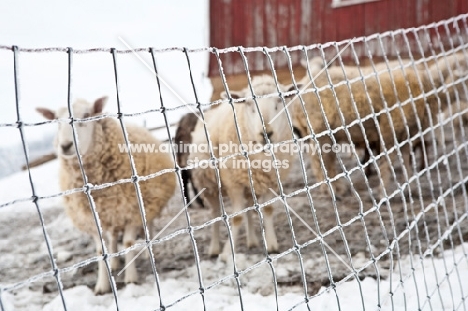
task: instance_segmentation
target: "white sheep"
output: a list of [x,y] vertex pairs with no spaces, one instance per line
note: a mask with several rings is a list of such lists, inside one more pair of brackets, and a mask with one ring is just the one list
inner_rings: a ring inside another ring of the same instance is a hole
[[[352,142],[358,147],[364,147],[364,134],[375,149],[384,143],[387,149],[419,133],[418,122],[423,130],[430,126],[429,117],[435,122],[438,112],[438,97],[444,110],[448,103],[447,97],[452,99],[455,88],[448,88],[449,96],[439,92],[427,93],[436,89],[454,73],[455,78],[460,76],[460,68],[466,68],[466,60],[461,53],[448,55],[431,65],[426,72],[424,64],[419,64],[415,69],[413,65],[403,68],[398,60],[385,63],[379,63],[374,66],[363,66],[359,68],[354,66],[343,66],[331,67],[316,77],[312,86],[321,87],[330,86],[330,80],[333,85],[334,93],[329,87],[321,91],[316,96],[314,92],[301,95],[305,102],[305,108],[310,124],[304,114],[299,100],[293,105],[294,125],[303,136],[311,134],[309,125],[316,134],[327,130],[326,123],[321,114],[322,106],[331,130],[347,125]],[[336,175],[335,166],[335,153],[323,154],[323,160],[327,175],[331,178]],[[391,174],[388,161],[381,159],[381,171],[385,185],[394,185],[391,181]],[[357,119],[372,116],[372,109],[376,113],[383,112],[377,119],[377,125],[372,118],[363,122],[364,133],[358,125],[348,126]],[[313,153],[312,158],[314,172],[319,180],[324,179],[320,161],[317,155]],[[403,161],[407,171],[411,174],[409,144],[405,144],[402,148]],[[342,178],[333,185],[335,192],[339,195],[343,194],[348,190]],[[340,130],[334,136],[337,142],[349,142],[344,130]],[[327,135],[318,139],[320,145],[331,142],[331,136]],[[336,87],[337,83],[355,78],[360,78],[348,87],[345,83]],[[400,107],[399,103],[409,100],[409,104]],[[393,164],[396,152],[392,152],[390,157]],[[378,137],[378,127],[382,133],[383,141]],[[310,81],[309,77],[304,77],[301,82]],[[323,192],[328,191],[325,183],[322,187]],[[340,114],[344,115],[344,125],[341,120]],[[386,111],[390,108],[389,117]],[[409,129],[409,137],[407,132],[406,125]],[[407,61],[403,61],[403,65],[407,65]],[[429,111],[424,107],[427,103]],[[467,71],[461,71],[465,76]],[[382,187],[379,192],[384,193]]]
[[[435,61],[435,63],[430,66],[429,71],[432,78],[436,87],[439,87],[445,84],[449,86],[453,85],[454,82],[456,86],[461,87],[461,84],[454,81],[462,77],[466,77],[468,73],[468,52],[462,52],[452,53],[448,52],[439,56]],[[453,96],[454,88],[449,88],[450,95]],[[462,90],[462,88],[457,88],[458,92]],[[466,93],[463,90],[462,94]]]
[[[439,113],[446,116],[448,112],[448,106],[452,105],[458,101],[468,101],[468,83],[466,79],[468,75],[468,53],[461,52],[453,53],[448,52],[445,54],[440,55],[429,67],[429,75],[433,89],[446,89],[438,93],[438,96],[442,104],[441,111],[436,107],[432,109],[430,115],[426,115],[426,121],[428,127],[430,117],[435,124],[439,119]],[[457,108],[454,104],[453,109]]]
[[[432,89],[443,89],[436,94],[441,103],[441,109],[434,103],[430,108],[430,112],[426,111],[423,122],[423,130],[431,127],[431,119],[433,125],[450,117],[450,112],[455,113],[467,109],[468,95],[468,53],[461,52],[453,53],[447,50],[447,53],[439,55],[429,66],[429,78]],[[465,127],[467,118],[464,114],[453,120],[455,139],[460,138],[460,124]],[[443,144],[441,131],[436,131],[436,138],[439,144]],[[425,143],[430,145],[433,141],[430,141]]]
[[302,79],[297,82],[300,84],[307,84],[309,81],[310,83],[309,74],[313,77],[322,71],[325,66],[327,65],[322,58],[322,57],[317,56],[312,58],[307,62],[303,57],[301,60],[301,65],[307,70],[306,74]]
[[[118,121],[112,118],[107,117],[94,121],[75,123],[78,142],[78,149],[82,159],[83,167],[90,184],[97,185],[115,182],[119,180],[132,177],[132,173],[128,153],[120,150],[125,144],[122,130]],[[135,244],[135,240],[142,227],[142,219],[133,182],[113,185],[100,190],[92,190],[90,193],[93,199],[103,232],[103,239],[107,238],[110,253],[117,253],[117,238],[119,233],[123,231],[123,244],[127,248]],[[55,141],[55,148],[60,162],[59,179],[61,191],[84,187],[84,183],[74,145],[72,126],[61,121]],[[166,173],[157,177],[142,181],[138,181],[145,210],[147,224],[150,225],[153,219],[159,215],[161,211],[175,191],[175,173]],[[87,196],[84,191],[64,196],[65,211],[76,227],[94,238],[98,255],[102,252],[101,243]],[[168,153],[132,152],[138,176],[144,176],[175,167]],[[101,115],[108,97],[98,98],[93,104],[83,100],[76,100],[72,107],[74,118],[85,118]],[[130,144],[154,144],[155,148],[159,148],[160,142],[152,136],[150,132],[143,128],[134,126],[126,126]],[[99,260],[98,276],[94,292],[98,294],[109,292],[111,288],[104,261]],[[126,254],[125,261],[129,265],[125,271],[124,283],[137,282],[138,276],[135,264],[131,262],[135,251]],[[48,120],[69,117],[68,108],[60,108],[55,112],[45,108],[36,108]],[[111,261],[111,269],[118,269],[118,258],[113,257]]]
[[[345,125],[352,142],[357,146],[364,146],[364,134],[371,143],[385,144],[387,149],[408,138],[405,125],[409,127],[410,136],[418,131],[417,122],[425,119],[425,98],[414,99],[431,89],[425,71],[415,70],[411,67],[403,69],[386,70],[387,63],[375,67],[379,74],[375,74],[374,67],[361,67],[361,73],[357,67],[345,66],[344,71],[341,67],[332,67],[315,78],[313,86],[326,88],[317,93],[311,92],[302,95],[308,119],[311,127],[316,134],[327,131],[327,122],[332,130]],[[311,134],[310,128],[302,109],[300,100],[296,100],[293,107],[294,124],[304,136]],[[323,161],[328,177],[333,178],[336,174],[335,164],[336,154],[331,153],[322,153]],[[380,167],[385,186],[392,184],[389,164],[385,158],[381,160]],[[319,181],[324,179],[318,153],[311,154],[314,173]],[[336,194],[341,195],[345,194],[348,188],[343,177],[332,184]],[[361,122],[364,129],[363,133],[359,124],[349,125],[357,119],[372,116],[372,110],[377,113],[384,112],[377,118],[378,124],[371,118]],[[344,130],[340,130],[333,135],[337,143],[350,143]],[[404,144],[402,152],[406,169],[411,172],[408,144]],[[328,133],[317,140],[320,145],[333,143]],[[336,84],[357,77],[362,77],[350,85],[342,84],[336,87]],[[322,192],[328,192],[328,185],[322,184]],[[411,101],[400,108],[398,104],[407,100]],[[377,127],[382,131],[383,141],[379,137]],[[390,156],[393,164],[396,152],[392,152]],[[322,116],[321,106],[325,113],[326,123]],[[387,114],[385,110],[391,107],[395,108]],[[428,102],[434,101],[433,97],[427,96]],[[331,90],[329,78],[334,86]],[[370,77],[362,78],[373,72]],[[341,119],[341,113],[344,119],[344,125]],[[312,140],[313,149],[316,145]],[[402,113],[406,119],[405,123]],[[394,140],[394,133],[397,140]]]
[[[324,63],[322,57],[313,57],[308,63],[301,59],[301,64],[304,68],[308,69],[312,78],[325,77],[329,76],[332,82],[335,83],[341,82],[345,79],[349,80],[361,77],[361,75],[368,75],[375,72],[400,70],[404,66],[408,66],[410,61],[411,60],[405,59],[400,62],[399,60],[391,60],[383,62],[376,62],[373,66],[369,65],[365,66],[361,65],[358,66],[354,65],[348,65],[340,64],[332,66]],[[311,82],[308,72],[298,83],[302,85],[311,84]],[[421,64],[417,64],[417,69],[422,69],[425,67]],[[327,71],[323,70],[327,66]]]
[[[264,129],[250,90],[246,88],[239,92],[230,92],[233,98],[251,97],[240,103],[234,104],[238,122],[236,126],[231,105],[223,103],[216,109],[205,112],[206,128],[209,134],[215,157],[224,157],[238,152],[239,140],[237,134],[238,128],[243,144],[257,146],[265,144],[265,134],[272,143],[276,143],[292,139],[292,133],[288,130],[289,126],[286,115],[282,113],[274,122],[268,124],[280,111],[283,107],[283,103],[280,97],[257,98],[258,107],[264,121]],[[243,209],[253,205],[253,200],[247,163],[244,155],[239,155],[219,163],[219,174],[221,185],[222,195],[229,197],[233,212],[238,212]],[[264,202],[273,197],[271,189],[278,193],[278,183],[276,173],[273,164],[277,166],[281,180],[285,180],[289,170],[291,154],[287,152],[280,152],[277,147],[274,151],[277,162],[273,163],[271,155],[264,152],[249,155],[253,185],[257,197],[260,203]],[[199,189],[206,188],[203,195],[206,203],[211,209],[213,218],[220,216],[220,205],[217,179],[213,168],[205,168],[197,167],[193,169],[192,176]],[[190,154],[189,159],[191,164],[204,160],[210,159],[210,154],[207,149],[199,146],[207,146],[207,140],[205,134],[205,125],[199,121],[192,135],[192,140],[198,147],[196,152]],[[279,250],[273,221],[273,206],[265,206],[262,210],[264,217],[264,225],[267,248],[269,252]],[[278,93],[273,78],[268,76],[259,76],[252,79],[252,86],[256,96]],[[219,230],[219,221],[213,224],[212,234],[209,254],[216,255],[220,253]],[[254,234],[251,214],[247,213],[246,229],[247,233],[247,246],[251,247],[259,245],[258,239]],[[232,224],[232,240],[236,244],[243,216],[243,215],[233,217]],[[230,253],[230,243],[227,241],[219,258],[226,261]],[[223,149],[231,143],[237,147],[232,150]],[[223,91],[222,98],[228,98]],[[283,85],[279,87],[284,91]]]

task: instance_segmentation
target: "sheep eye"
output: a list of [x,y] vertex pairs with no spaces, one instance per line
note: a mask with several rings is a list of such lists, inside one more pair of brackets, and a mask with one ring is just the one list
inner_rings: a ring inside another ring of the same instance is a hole
[[[91,115],[88,113],[84,113],[82,119],[85,119],[89,117]],[[86,124],[82,121],[78,123],[79,128],[80,127],[84,127]]]

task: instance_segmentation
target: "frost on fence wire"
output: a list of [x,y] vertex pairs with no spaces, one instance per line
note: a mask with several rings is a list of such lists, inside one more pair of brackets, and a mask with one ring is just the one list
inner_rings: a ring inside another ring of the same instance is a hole
[[[130,259],[141,249],[150,256],[135,259],[141,281],[149,274],[155,287],[151,294],[157,298],[153,310],[177,309],[188,302],[208,308],[221,287],[230,287],[236,290],[239,309],[247,308],[247,295],[259,293],[270,298],[278,309],[313,308],[315,302],[332,292],[335,308],[343,308],[345,282],[355,282],[362,309],[372,300],[372,307],[428,307],[450,306],[460,309],[468,292],[460,266],[468,263],[464,240],[468,235],[467,171],[466,116],[468,112],[468,34],[467,15],[419,28],[404,29],[344,41],[309,46],[258,48],[137,50],[98,49],[94,50],[1,48],[12,51],[17,114],[17,119],[0,127],[18,127],[28,164],[27,141],[23,129],[55,122],[71,128],[72,145],[78,155],[75,166],[82,183],[52,196],[40,196],[28,168],[32,197],[9,202],[0,202],[2,208],[29,199],[36,205],[51,267],[46,272],[38,270],[19,282],[1,282],[0,305],[4,310],[2,297],[53,276],[64,309],[68,308],[65,290],[72,285],[67,280],[78,270],[97,262],[100,272],[92,275],[108,285],[118,309],[124,273],[112,263],[120,256]],[[63,117],[39,123],[24,123],[19,112],[21,107],[18,67],[22,54],[54,52],[67,55],[68,71],[68,106]],[[50,197],[67,197],[82,195],[89,209],[98,251],[80,254],[77,263],[57,263],[52,240],[40,204]],[[73,73],[80,55],[103,55],[109,58],[117,113],[84,116],[73,108]],[[80,145],[80,128],[112,119],[119,135],[127,174],[115,180],[93,181]],[[119,197],[116,193],[103,200],[98,194],[124,186],[132,185],[135,213],[141,216],[141,242],[128,244],[124,233],[124,250],[117,251],[105,232],[111,223],[100,205]],[[175,163],[146,173],[139,165],[140,149],[135,149],[136,137],[125,122],[135,116],[155,114],[163,118],[169,143],[164,151]],[[146,57],[158,98],[150,110],[128,113],[122,103],[121,81],[125,76],[118,63],[135,52]],[[157,60],[167,54],[176,55],[186,68],[186,78],[193,93],[192,100],[178,105],[168,104],[164,76],[158,72]],[[156,230],[152,230],[146,182],[173,175],[179,187],[163,212],[153,220]],[[194,60],[201,53],[209,53],[219,70],[219,75],[212,77],[214,92],[211,102],[202,98],[194,78]],[[186,149],[171,134],[169,116],[188,112],[198,114],[190,137],[192,142],[182,164],[179,152]],[[175,298],[166,286],[171,277],[166,264],[196,271],[179,274],[181,280],[195,284],[192,289]],[[190,193],[192,198],[200,194],[207,209],[192,208],[182,189],[188,174],[199,193]],[[365,277],[374,278],[378,286],[374,297],[366,296]],[[281,300],[289,291],[296,299]],[[133,260],[126,260],[126,268],[131,266]]]

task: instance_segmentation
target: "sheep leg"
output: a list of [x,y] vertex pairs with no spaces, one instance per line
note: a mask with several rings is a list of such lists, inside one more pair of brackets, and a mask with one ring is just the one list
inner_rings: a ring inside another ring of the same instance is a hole
[[[277,201],[270,205],[263,207],[262,211],[263,219],[263,223],[265,235],[267,250],[269,253],[278,251],[278,245],[275,228],[274,224],[273,211],[273,207],[279,207],[281,201]],[[275,197],[275,195],[269,191],[262,196],[262,202],[266,202]],[[279,190],[275,188],[275,193]]]
[[[359,161],[363,164],[370,160],[370,155],[369,151],[365,146],[364,151],[364,155],[362,159]],[[371,165],[370,165],[365,168],[365,173],[366,177],[370,177],[372,174]]]
[[411,163],[412,156],[411,158],[411,155],[409,142],[401,147],[401,151],[403,158],[404,165],[407,173],[408,178],[409,178],[413,175],[413,171]]
[[[243,188],[239,187],[233,187],[228,190],[228,195],[231,200],[233,208],[233,212],[237,212],[241,210],[246,207],[246,200],[244,194]],[[231,233],[232,240],[235,250],[235,244],[237,243],[239,232],[243,219],[244,215],[239,215],[232,218]],[[227,262],[228,257],[231,253],[231,249],[229,241],[227,241],[224,246],[223,250],[219,257],[223,261]]]
[[[260,244],[256,234],[255,233],[253,219],[253,211],[248,211],[245,216],[247,220],[245,223],[246,234],[247,244],[248,248],[251,248],[258,247]],[[248,206],[252,206],[253,204],[253,200],[251,197],[250,199],[246,201],[245,205]]]
[[[264,210],[264,219],[265,235],[267,246],[267,250],[269,253],[278,251],[278,244],[276,235],[275,230],[273,216],[273,205],[269,205],[264,207],[263,212]],[[277,204],[276,202],[273,204]]]
[[[320,161],[319,155],[315,154],[311,154],[311,161],[312,167],[316,180],[316,182],[321,182],[325,180],[325,178]],[[320,186],[320,190],[323,195],[327,195],[328,193],[328,187],[325,183]]]
[[419,149],[421,154],[421,159],[418,167],[418,171],[421,171],[428,167],[426,167],[426,160],[427,162],[429,161],[428,157],[428,153],[427,149],[430,145],[432,143],[428,141],[424,141],[424,149],[422,142],[417,142],[413,147],[415,153],[417,149]]
[[[125,271],[125,275],[124,282],[127,283],[136,283],[138,280],[138,274],[134,260],[134,257],[136,253],[135,251],[129,251],[125,256],[125,263],[127,267]],[[139,227],[132,225],[126,225],[123,238],[124,248],[128,248],[135,244],[136,239],[138,231],[139,231]]]
[[[324,181],[325,177],[320,160],[320,156],[313,143],[311,145],[311,161],[313,170],[317,180],[317,182]],[[336,155],[331,149],[329,153],[322,152],[322,159],[327,175],[331,178],[336,176],[336,171],[335,167],[336,161]],[[342,177],[340,179],[332,183],[332,186],[336,196],[340,196],[346,194],[347,188]],[[323,183],[320,187],[321,191],[323,195],[329,195],[329,189],[327,184]],[[322,147],[324,145],[321,143]]]
[[[113,231],[109,232],[108,232],[107,236],[109,241],[109,253],[113,254],[117,253],[117,243],[118,237],[117,232]],[[112,271],[113,270],[115,270],[119,268],[119,258],[117,257],[111,257],[110,262]]]
[[[149,221],[148,223],[147,221],[147,227],[149,235],[149,240],[151,241],[153,237],[154,232],[154,228],[153,221]],[[147,251],[144,252],[145,259],[150,259],[150,253]],[[142,237],[145,242],[146,242],[146,240],[144,230],[142,230],[143,237],[142,235]],[[154,253],[154,246],[152,243],[151,246],[153,249],[153,255]]]
[[188,170],[182,170],[181,172],[181,176],[183,183],[183,191],[186,201],[187,204],[190,200],[188,184],[189,184],[190,174]]
[[255,233],[252,216],[252,211],[248,211],[246,216],[247,218],[246,226],[247,240],[247,244],[248,248],[252,248],[260,246],[259,245],[259,241],[256,234]]
[[[197,194],[200,192],[195,184],[194,180],[190,171],[189,170],[188,174],[191,186],[194,193]],[[196,197],[196,201],[203,209],[204,205],[202,198],[199,196]]]
[[[309,142],[310,150],[310,154],[312,170],[316,180],[316,182],[320,182],[326,179],[323,172],[322,169],[319,156],[317,150],[318,148],[316,143],[312,142],[310,144]],[[319,187],[321,191],[324,195],[328,193],[327,185],[325,184],[324,184]]]
[[[374,141],[370,141],[369,144],[369,148],[375,152],[375,154],[379,154],[380,152],[380,143]],[[364,145],[364,150],[365,152],[364,157],[361,161],[362,165],[363,164],[370,160],[370,152],[366,145],[365,147]],[[373,165],[372,163],[365,168],[365,174],[367,178],[371,177],[373,173],[372,168],[373,170]]]
[[[98,262],[98,275],[97,280],[94,291],[95,294],[98,295],[107,293],[111,291],[108,272],[104,260],[100,259]],[[95,243],[96,249],[98,256],[102,256],[102,246],[100,238],[98,236],[94,236]]]
[[[209,249],[208,254],[212,256],[218,255],[220,252],[220,243],[219,239],[220,231],[220,221],[216,221],[216,222],[212,224],[211,240]],[[212,220],[220,216],[219,198],[210,194],[205,193],[204,197],[207,203],[209,208],[211,208]]]
[[[388,163],[387,159],[382,159],[382,163],[381,170],[382,178],[388,195],[394,192],[397,188],[398,174],[397,174],[397,180],[393,180],[392,175],[393,163],[402,162],[406,171],[408,178],[412,177],[413,171],[411,163],[411,159],[410,148],[409,143],[403,145],[400,149],[401,155],[402,153],[402,158],[398,158],[397,150],[392,151],[394,152],[389,153],[390,163]],[[380,198],[382,198],[384,193],[381,188]],[[407,182],[407,180],[401,180],[401,182]],[[392,146],[391,144],[386,146]],[[405,176],[402,173],[401,176]]]
[[[406,172],[408,178],[409,179],[401,181],[406,184],[413,175],[413,168],[411,163],[412,158],[410,150],[410,144],[408,143],[401,147],[401,152],[403,160],[403,162]],[[409,192],[408,187],[403,193],[408,194]],[[404,174],[401,174],[404,180]],[[409,186],[410,185],[406,186],[409,187]]]
[[[379,167],[381,174],[383,186],[381,182],[380,189],[379,198],[385,197],[385,189],[387,194],[387,195],[391,195],[396,189],[396,181],[392,179],[393,173],[392,175],[393,163],[397,163],[396,159],[397,157],[396,150],[392,151],[394,152],[388,153],[390,164],[386,157],[382,158]],[[385,146],[392,146],[395,144],[391,141],[385,142]],[[383,146],[381,146],[381,150],[385,150]]]

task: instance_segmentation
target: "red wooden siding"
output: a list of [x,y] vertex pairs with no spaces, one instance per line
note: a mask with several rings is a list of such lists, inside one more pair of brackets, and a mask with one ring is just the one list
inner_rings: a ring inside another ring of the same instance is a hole
[[[354,5],[333,8],[330,0],[210,0],[210,46],[220,48],[239,46],[249,47],[256,46],[291,46],[338,41],[396,29],[414,27],[452,17],[464,13],[468,13],[468,0],[381,0]],[[245,73],[243,62],[239,53],[220,54],[225,75]],[[389,38],[382,38],[385,51],[381,49],[379,39],[367,44],[374,55],[391,54],[395,44],[399,46],[407,46],[404,35],[397,35],[394,42]],[[254,72],[270,69],[267,57],[260,52],[246,53],[250,70]],[[271,53],[276,68],[284,68],[287,64],[287,56],[282,52]],[[210,59],[209,76],[219,76],[219,67],[213,54]],[[443,26],[430,32],[431,40],[438,35],[442,37],[448,33]],[[303,54],[299,51],[290,54],[294,66],[298,64]],[[418,51],[413,34],[407,34],[406,39],[410,41],[411,51]],[[353,47],[359,55],[368,53],[362,44],[357,44]],[[461,21],[458,25],[466,35],[466,25]],[[418,35],[420,41],[426,35],[421,31]],[[349,57],[353,53],[343,53],[343,58]],[[431,42],[420,42],[425,48]],[[330,46],[331,51],[337,49]]]

